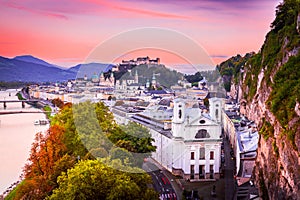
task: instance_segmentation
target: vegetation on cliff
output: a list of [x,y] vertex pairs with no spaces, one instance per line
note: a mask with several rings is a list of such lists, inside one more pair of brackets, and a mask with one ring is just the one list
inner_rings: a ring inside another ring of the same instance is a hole
[[185,80],[191,83],[192,83],[193,86],[198,86],[198,82],[202,80],[204,78],[209,82],[216,82],[220,78],[220,74],[218,70],[216,68],[215,70],[199,71],[194,74],[187,75],[189,74],[184,75]]
[[[296,101],[300,102],[300,83],[299,79],[300,75],[300,35],[299,37],[300,29],[297,19],[300,12],[300,0],[286,0],[277,6],[276,17],[272,23],[270,32],[266,36],[265,41],[261,49],[258,53],[251,53],[247,54],[243,57],[238,55],[227,60],[220,64],[218,68],[223,78],[224,84],[227,91],[230,91],[230,84],[238,84],[238,81],[242,79],[244,69],[246,73],[243,82],[243,97],[251,102],[257,92],[257,88],[259,79],[259,74],[263,73],[263,80],[270,89],[271,87],[271,93],[267,103],[268,107],[280,123],[288,137],[295,147],[295,135],[300,121],[295,118],[296,114],[295,109]],[[267,132],[263,135],[270,134],[271,137],[273,133]],[[289,125],[292,120],[294,122]]]
[[259,52],[251,55],[242,57],[240,56],[234,57],[222,63],[219,67],[220,72],[225,80],[229,76],[231,84],[235,84],[240,86],[242,90],[242,98],[246,100],[248,105],[246,111],[254,115],[256,120],[261,120],[259,124],[261,136],[257,153],[256,168],[254,172],[255,181],[260,190],[260,196],[264,199],[298,199],[299,189],[298,184],[300,179],[299,172],[299,164],[294,162],[299,158],[300,146],[300,112],[299,108],[300,96],[300,6],[300,0],[285,0],[277,6],[275,19],[271,25],[271,29],[266,36],[265,41]]
[[221,76],[222,76],[225,89],[228,93],[230,91],[231,83],[237,84],[239,80],[240,76],[240,74],[243,70],[244,66],[249,59],[254,55],[253,51],[252,53],[248,53],[244,56],[243,57],[240,55],[234,56],[227,60],[223,62],[219,65],[217,65],[217,69],[219,70]]
[[271,26],[272,30],[267,34],[265,42],[261,50],[261,67],[264,71],[264,77],[268,87],[272,88],[267,104],[272,113],[274,114],[284,130],[295,149],[296,148],[295,141],[295,135],[297,131],[297,128],[300,124],[299,118],[297,118],[295,110],[296,101],[299,101],[300,97],[299,90],[300,92],[300,83],[299,79],[300,75],[300,55],[299,51],[300,47],[300,39],[297,19],[300,12],[300,0],[287,0],[278,6],[276,12],[276,17]]

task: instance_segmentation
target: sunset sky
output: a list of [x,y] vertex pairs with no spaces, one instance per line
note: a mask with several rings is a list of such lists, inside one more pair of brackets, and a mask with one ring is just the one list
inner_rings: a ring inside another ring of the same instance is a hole
[[[237,54],[243,54],[253,51],[258,51],[261,46],[275,16],[275,7],[282,1],[276,0],[168,0],[163,1],[157,0],[123,0],[113,1],[91,0],[0,0],[0,55],[9,58],[19,55],[29,54],[55,64],[67,67],[83,62],[90,53],[99,45],[115,36],[131,30],[149,27],[164,28],[178,32],[188,37],[204,49],[216,65],[227,58]],[[113,47],[108,47],[107,52],[112,48],[117,48],[128,45],[127,42],[133,42],[125,40]],[[172,58],[164,58],[168,64],[172,63]],[[180,64],[178,60],[174,59],[174,63]],[[140,56],[146,56],[142,52]],[[164,62],[163,55],[161,59]]]

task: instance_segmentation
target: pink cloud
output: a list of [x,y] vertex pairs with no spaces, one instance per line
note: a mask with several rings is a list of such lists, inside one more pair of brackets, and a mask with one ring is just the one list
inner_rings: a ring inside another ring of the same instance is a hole
[[[172,13],[174,12],[162,11],[155,11],[151,8],[147,9],[140,9],[141,5],[143,6],[143,3],[130,3],[122,1],[114,2],[100,0],[73,0],[75,1],[67,0],[58,1],[54,0],[42,0],[38,2],[34,1],[25,1],[17,0],[15,1],[8,1],[2,4],[8,7],[17,9],[44,16],[65,19],[69,19],[66,15],[61,13],[76,14],[74,15],[83,14],[110,15],[120,14],[120,11],[123,12],[135,14],[141,16],[146,16],[159,18],[180,19],[188,19],[191,17]],[[129,15],[125,17],[130,17]]]
[[143,9],[132,8],[119,6],[114,6],[111,8],[114,8],[120,10],[134,13],[142,15],[147,15],[153,17],[172,18],[175,19],[186,19],[190,18],[186,16],[172,14],[168,13],[152,11]]
[[62,14],[57,13],[53,12],[49,12],[41,10],[33,9],[32,8],[20,5],[17,4],[9,1],[3,4],[6,5],[6,6],[20,10],[26,11],[34,14],[42,15],[44,16],[57,18],[67,20],[68,18],[68,17]]
[[90,3],[91,3],[98,6],[103,10],[118,11],[118,12],[121,11],[134,14],[146,16],[161,18],[178,19],[189,19],[189,17],[187,16],[175,14],[169,12],[155,11],[148,9],[142,9],[138,8],[138,4],[136,3],[130,3],[122,1],[120,1],[112,3],[108,1],[87,0],[81,0],[81,2]]

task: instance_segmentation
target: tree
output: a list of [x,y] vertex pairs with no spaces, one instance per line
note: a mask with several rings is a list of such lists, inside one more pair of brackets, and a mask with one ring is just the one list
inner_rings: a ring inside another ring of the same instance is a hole
[[52,100],[51,103],[59,108],[62,108],[64,106],[64,102],[60,99],[58,98],[56,98]]
[[[97,160],[88,160],[84,161],[80,161],[74,168],[70,169],[67,173],[63,173],[58,179],[59,187],[53,191],[53,194],[48,198],[53,200],[58,199],[128,199],[157,199],[158,195],[153,190],[146,187],[147,183],[152,180],[148,175],[144,173],[139,175],[143,180],[143,182],[131,175],[130,173],[118,171],[103,163]],[[120,164],[116,159],[114,162]],[[143,192],[142,189],[146,189]],[[145,195],[151,195],[146,197]]]
[[156,149],[157,148],[153,146],[152,143],[154,141],[151,137],[151,135],[149,132],[149,130],[141,125],[134,122],[130,122],[126,125],[122,125],[121,128],[121,130],[125,133],[123,136],[123,138],[119,138],[119,140],[121,140],[130,141],[132,146],[134,149],[133,151],[137,153],[150,153],[155,151]]
[[132,154],[125,149],[121,148],[115,148],[110,151],[111,160],[112,159],[118,159],[122,161],[122,164],[126,165],[130,165],[133,161],[134,159]]
[[276,17],[274,21],[272,22],[271,27],[276,32],[283,28],[284,26],[288,26],[294,23],[296,20],[300,7],[300,1],[298,0],[284,0],[284,2],[279,4],[276,8]]
[[[109,110],[103,103],[97,103],[85,102],[74,105],[70,104],[65,104],[57,115],[54,116],[51,122],[51,126],[46,134],[38,133],[32,146],[29,162],[24,169],[25,178],[24,183],[17,190],[16,195],[18,199],[34,198],[35,199],[42,199],[51,194],[54,189],[58,188],[69,188],[65,193],[57,189],[57,195],[52,198],[68,198],[73,196],[80,199],[102,199],[102,196],[93,196],[100,186],[105,192],[105,198],[110,199],[121,199],[126,196],[133,199],[136,198],[141,199],[133,192],[140,191],[141,186],[150,182],[152,180],[145,177],[145,183],[140,182],[137,184],[135,180],[141,180],[135,176],[131,176],[129,172],[134,173],[142,173],[141,168],[132,168],[136,164],[141,165],[145,156],[148,153],[155,150],[151,143],[152,141],[148,130],[136,124],[131,123],[121,128],[114,122],[112,113]],[[78,180],[69,180],[70,176],[74,175],[72,170],[79,175]],[[93,163],[97,159],[101,159],[105,164],[100,165]],[[98,172],[103,170],[109,174],[98,177]],[[122,191],[116,194],[106,192],[114,189]],[[109,190],[106,190],[101,181],[107,183]],[[87,164],[77,164],[78,168],[74,169],[76,162],[84,163],[86,160]],[[82,170],[88,174],[82,174],[75,170]],[[153,195],[153,191],[147,191],[148,194]],[[89,179],[89,174],[95,176],[95,181],[92,176]],[[114,169],[119,169],[126,172],[120,172]],[[77,186],[84,181],[85,185]],[[109,177],[115,177],[111,181]],[[74,181],[75,186],[71,187]]]
[[191,75],[185,75],[184,77],[187,81],[191,83],[195,83],[201,81],[203,78],[200,72],[196,72],[195,74]]
[[[28,164],[26,164],[24,169],[24,173],[26,180],[26,184],[22,184],[17,194],[23,198],[30,197],[37,199],[43,199],[56,185],[56,179],[61,172],[73,166],[74,162],[65,162],[65,160],[61,163],[61,159],[66,152],[66,148],[62,141],[63,141],[64,130],[61,126],[55,125],[50,127],[46,134],[38,133],[36,134],[35,141],[32,146]],[[34,190],[31,189],[34,188]]]
[[67,153],[76,157],[78,156],[83,157],[86,155],[88,151],[82,142],[80,137],[77,131],[77,128],[75,124],[74,119],[73,104],[69,103],[66,103],[62,108],[59,113],[54,116],[51,121],[51,126],[56,125],[60,125],[58,126],[64,127],[65,132],[64,130],[63,143],[65,144]]

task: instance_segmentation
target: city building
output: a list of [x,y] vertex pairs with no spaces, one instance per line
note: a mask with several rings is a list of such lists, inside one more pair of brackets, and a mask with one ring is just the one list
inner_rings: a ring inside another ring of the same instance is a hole
[[227,102],[225,105],[225,108],[222,113],[223,117],[223,125],[225,136],[229,141],[232,147],[233,153],[233,158],[235,158],[236,163],[235,170],[235,174],[238,186],[250,181],[252,174],[253,169],[255,165],[255,159],[257,155],[256,152],[258,145],[259,136],[256,124],[252,121],[250,121],[245,117],[239,113],[240,106],[231,102]]
[[[148,128],[154,141],[153,145],[157,148],[152,154],[152,158],[172,173],[183,177],[187,180],[193,181],[206,180],[214,180],[220,178],[221,141],[221,120],[222,100],[217,98],[210,99],[210,111],[200,109],[198,101],[193,99],[186,99],[178,98],[173,100],[169,107],[159,105],[147,108],[145,111],[133,114],[129,119]],[[121,122],[120,117],[126,116],[123,112],[122,116],[113,109],[114,116]]]
[[132,77],[131,70],[124,79],[118,80],[116,81],[115,88],[115,95],[118,99],[120,98],[127,97],[131,97],[140,96],[143,92],[145,90],[145,86],[139,83],[139,79],[138,74],[136,69],[134,77],[133,75]]

